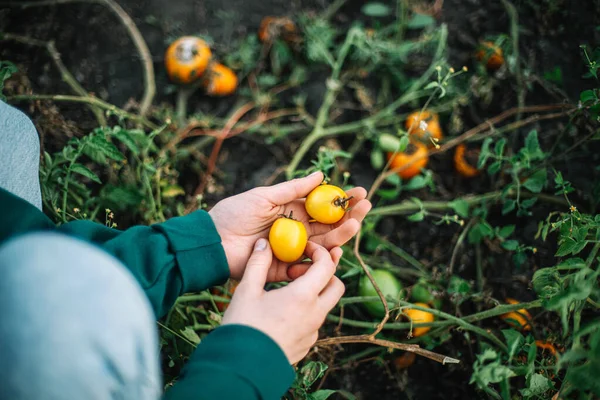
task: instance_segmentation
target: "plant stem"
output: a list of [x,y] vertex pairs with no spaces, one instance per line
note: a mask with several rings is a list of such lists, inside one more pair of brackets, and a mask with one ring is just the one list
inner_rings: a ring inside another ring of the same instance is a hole
[[351,28],[347,35],[345,40],[340,50],[329,79],[327,81],[327,90],[322,104],[319,109],[313,130],[304,140],[291,161],[286,170],[286,175],[288,179],[292,178],[296,169],[301,161],[304,155],[317,140],[321,137],[323,129],[328,120],[331,107],[334,103],[341,86],[339,79],[342,67],[357,34],[357,28]]
[[[53,41],[46,42],[24,36],[8,33],[4,33],[0,35],[0,40],[11,40],[20,43],[38,47],[44,47],[49,54],[51,58],[61,75],[62,80],[77,94],[83,97],[92,97],[79,83],[66,67],[62,61]],[[90,105],[90,109],[95,116],[98,122],[102,126],[107,126],[106,119],[102,111],[96,106]]]
[[89,104],[94,105],[111,112],[121,117],[137,122],[150,129],[155,130],[160,127],[143,117],[135,114],[130,113],[102,100],[95,97],[85,97],[66,95],[15,95],[7,98],[9,101],[47,100],[62,102],[69,102]]
[[156,91],[154,71],[152,57],[147,45],[137,26],[131,18],[116,1],[112,0],[47,0],[43,1],[0,2],[0,6],[5,6],[26,8],[30,7],[45,6],[73,3],[92,3],[103,4],[115,14],[125,27],[135,45],[140,57],[144,71],[144,83],[145,85],[144,94],[140,103],[140,116],[146,115],[152,103]]

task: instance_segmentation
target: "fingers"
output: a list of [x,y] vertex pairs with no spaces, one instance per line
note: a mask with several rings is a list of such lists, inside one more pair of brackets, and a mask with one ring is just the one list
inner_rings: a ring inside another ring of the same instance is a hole
[[310,239],[326,248],[332,248],[343,244],[349,241],[352,237],[356,235],[360,229],[360,223],[354,219],[350,219],[345,221],[342,225],[326,234],[317,236]]
[[[361,199],[357,203],[351,204],[351,209],[346,214],[342,220],[336,224],[330,225],[316,223],[309,224],[310,236],[326,234],[331,231],[339,227],[350,219],[354,219],[361,223],[371,209],[372,206],[369,200]],[[336,245],[340,245],[344,243],[339,243]]]
[[345,286],[341,280],[334,275],[330,280],[327,285],[321,293],[319,297],[320,302],[325,312],[329,312],[338,303],[340,299],[343,295],[345,291]]
[[301,276],[289,285],[299,288],[302,291],[317,294],[321,292],[334,274],[336,269],[336,265],[333,260],[331,254],[323,247],[312,242],[308,242],[305,252],[308,257],[312,260],[312,266]]
[[258,293],[262,292],[266,283],[267,277],[272,261],[273,256],[268,241],[262,237],[255,244],[253,252],[248,261],[240,286],[243,285],[244,291],[253,291]]
[[[300,263],[288,267],[287,271],[287,275],[290,280],[295,280],[304,275],[312,265],[312,263]],[[335,265],[337,266],[343,254],[343,250],[338,247],[334,247],[330,252],[331,257]]]
[[261,191],[264,196],[275,205],[284,205],[294,200],[304,198],[316,187],[321,184],[324,178],[322,172],[316,172],[306,177],[297,179],[278,184],[270,187],[261,188]]

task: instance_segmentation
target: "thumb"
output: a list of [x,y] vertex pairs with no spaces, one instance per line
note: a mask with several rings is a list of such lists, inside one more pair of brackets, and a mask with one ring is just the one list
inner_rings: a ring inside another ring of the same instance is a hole
[[262,292],[266,283],[267,275],[272,263],[272,259],[273,255],[267,240],[261,237],[255,244],[253,252],[248,260],[244,274],[241,283],[245,285],[247,290]]
[[323,172],[318,171],[306,177],[295,179],[272,186],[265,189],[266,198],[276,205],[284,205],[297,199],[306,197],[313,189],[321,184],[324,178]]

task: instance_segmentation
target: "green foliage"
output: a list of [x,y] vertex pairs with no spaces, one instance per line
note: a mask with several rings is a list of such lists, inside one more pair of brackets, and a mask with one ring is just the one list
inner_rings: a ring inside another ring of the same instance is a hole
[[329,397],[337,392],[336,390],[318,390],[310,393],[310,389],[313,384],[323,376],[328,367],[327,365],[321,362],[316,362],[310,361],[303,366],[298,373],[290,391],[294,395],[293,399],[312,400],[324,400],[329,398]]
[[3,95],[4,85],[5,81],[10,78],[13,74],[17,72],[17,68],[13,63],[6,61],[0,61],[0,101],[6,101],[6,97]]

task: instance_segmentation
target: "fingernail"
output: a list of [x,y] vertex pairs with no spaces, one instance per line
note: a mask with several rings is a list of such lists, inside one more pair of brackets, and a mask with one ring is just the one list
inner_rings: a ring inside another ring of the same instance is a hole
[[255,245],[255,250],[257,251],[261,251],[265,250],[267,246],[267,242],[266,239],[262,238],[258,240]]
[[314,172],[307,177],[313,177],[321,173],[320,171],[315,171],[317,172]]

